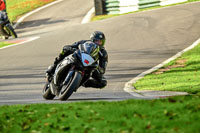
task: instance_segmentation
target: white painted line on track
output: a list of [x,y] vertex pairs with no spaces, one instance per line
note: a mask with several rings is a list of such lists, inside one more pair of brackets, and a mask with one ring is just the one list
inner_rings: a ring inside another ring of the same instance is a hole
[[[185,52],[190,50],[196,46],[200,43],[200,37],[199,39],[195,41],[192,45],[183,50],[184,51],[179,52],[175,55],[165,61],[158,65],[140,74],[125,84],[124,91],[136,97],[146,97],[140,93],[142,92],[136,90],[132,85],[137,81],[142,78],[146,75],[152,73],[152,72],[157,70],[162,67],[166,64],[175,59],[179,57]],[[186,94],[186,92],[183,92],[183,94]]]
[[89,23],[90,22],[92,17],[94,16],[95,8],[94,7],[91,9],[90,10],[83,19],[81,23],[82,24]]
[[40,38],[40,36],[36,36],[38,37],[31,37],[28,39],[19,43],[14,44],[10,45],[0,48],[0,50],[3,49],[15,46],[29,42],[33,41]]
[[58,0],[53,2],[52,2],[48,4],[36,9],[28,13],[19,19],[13,27],[15,28],[27,17],[43,9],[58,3],[64,1],[62,0]]

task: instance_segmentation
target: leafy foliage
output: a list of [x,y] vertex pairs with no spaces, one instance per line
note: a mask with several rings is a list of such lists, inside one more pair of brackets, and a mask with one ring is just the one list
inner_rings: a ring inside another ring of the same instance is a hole
[[95,132],[121,132],[121,133],[125,132],[129,133],[140,132],[150,132],[148,133],[163,132],[177,133],[188,132],[196,132],[200,131],[199,123],[200,121],[200,117],[199,113],[200,107],[200,96],[186,96],[182,97],[174,97],[165,99],[149,100],[131,100],[115,102],[82,102],[78,103],[56,104],[42,104],[24,105],[2,106],[0,108],[0,132],[33,132],[31,133],[40,132],[85,132],[90,133]]

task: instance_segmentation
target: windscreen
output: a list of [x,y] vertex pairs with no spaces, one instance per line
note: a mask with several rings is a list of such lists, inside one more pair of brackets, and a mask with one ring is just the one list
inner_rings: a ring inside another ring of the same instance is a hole
[[79,45],[79,50],[80,48],[81,52],[88,54],[94,58],[94,60],[97,60],[99,56],[99,46],[94,43],[90,42],[86,42],[86,43]]

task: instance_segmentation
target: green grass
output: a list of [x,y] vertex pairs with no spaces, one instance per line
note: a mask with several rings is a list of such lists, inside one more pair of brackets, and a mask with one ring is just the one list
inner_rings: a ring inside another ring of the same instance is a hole
[[10,21],[13,21],[17,19],[17,17],[23,15],[23,14],[33,10],[34,9],[44,5],[53,1],[56,1],[54,0],[6,0],[7,4],[7,10]]
[[144,132],[153,133],[157,132],[162,133],[198,133],[200,130],[199,122],[200,124],[200,96],[185,96],[183,97],[175,97],[166,99],[154,100],[132,100],[116,102],[92,102],[60,104],[45,104],[23,105],[4,106],[0,106],[0,132],[5,133],[5,132],[26,133],[34,133],[38,132],[45,133],[58,133],[62,132],[81,133],[123,133],[131,133]]
[[[160,74],[158,74],[155,72],[145,76],[145,77],[135,83],[134,86],[137,90],[159,90],[178,91],[183,91],[191,93],[200,93],[200,53],[200,44],[193,49],[185,53],[180,57],[164,66],[163,68],[158,70],[157,72],[158,72],[162,70],[166,70],[166,68],[170,68],[168,71],[166,71]],[[169,66],[181,65],[176,62],[181,61],[181,60],[184,61],[180,67],[172,68]]]
[[135,13],[139,12],[144,11],[155,9],[165,7],[176,5],[187,3],[193,2],[200,1],[200,0],[187,0],[189,1],[185,2],[169,5],[165,6],[158,6],[147,8],[141,9],[137,11],[125,13],[123,14],[116,14],[102,15],[98,15],[93,17],[92,20],[93,21],[101,20],[113,17],[118,16],[129,14]]

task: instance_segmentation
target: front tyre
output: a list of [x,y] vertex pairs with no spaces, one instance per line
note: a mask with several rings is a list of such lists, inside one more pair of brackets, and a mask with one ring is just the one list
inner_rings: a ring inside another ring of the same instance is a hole
[[60,92],[59,97],[60,100],[67,100],[72,94],[79,86],[81,82],[82,78],[81,73],[76,71],[75,70],[73,75],[71,75],[71,76],[68,83],[65,85],[64,84]]
[[50,83],[47,81],[45,84],[45,85],[42,92],[43,98],[49,100],[51,100],[56,96],[52,94],[51,91],[50,87]]
[[8,23],[7,27],[10,35],[14,37],[15,38],[17,38],[18,37],[13,27],[9,24]]

